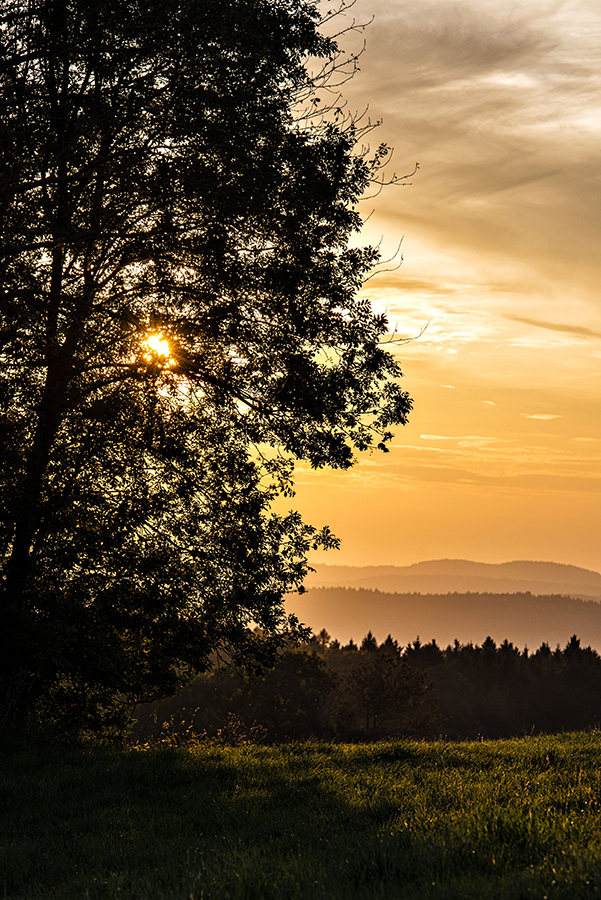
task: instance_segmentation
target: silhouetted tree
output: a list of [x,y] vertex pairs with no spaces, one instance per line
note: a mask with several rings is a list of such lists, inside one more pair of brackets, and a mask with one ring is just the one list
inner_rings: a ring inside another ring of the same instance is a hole
[[316,641],[320,648],[324,653],[330,644],[331,640],[331,636],[324,627],[316,636]]
[[370,630],[363,639],[360,648],[361,651],[370,653],[378,649],[378,642],[373,634]]
[[439,647],[435,639],[432,639],[430,643],[422,645],[418,637],[413,643],[408,645],[405,649],[404,656],[410,664],[422,670],[426,670],[434,666],[442,664],[444,661],[443,651]]
[[381,652],[388,653],[394,655],[399,655],[402,649],[397,640],[393,639],[390,633],[385,640],[380,646]]
[[[5,0],[0,11],[0,253],[2,361],[0,372],[0,556],[2,563],[0,622],[0,679],[5,717],[22,718],[35,707],[90,725],[119,705],[172,692],[220,648],[242,666],[270,665],[285,636],[303,632],[283,611],[282,595],[302,584],[308,547],[335,543],[327,529],[318,533],[295,514],[272,515],[269,507],[277,492],[291,493],[294,459],[345,469],[372,442],[386,450],[391,426],[405,421],[411,402],[398,385],[399,365],[379,343],[387,325],[356,292],[378,255],[373,249],[348,248],[348,239],[361,223],[353,207],[387,154],[383,147],[370,159],[356,150],[361,131],[335,113],[316,118],[317,90],[340,63],[336,42],[320,35],[317,4],[304,0]],[[308,59],[322,61],[322,76],[309,75]]]
[[330,671],[323,660],[316,653],[285,651],[279,659],[276,667],[265,674],[263,678],[254,681],[247,685],[243,693],[246,698],[246,707],[240,711],[240,715],[249,725],[256,721],[265,727],[268,737],[274,739],[293,738],[298,739],[321,735],[328,725],[323,716],[325,701],[336,683],[335,675]]
[[435,721],[435,702],[432,697],[429,679],[423,673],[409,665],[399,652],[390,652],[390,646],[373,647],[371,642],[357,654],[356,660],[343,679],[340,692],[339,726],[356,736],[362,733],[364,737],[374,738],[416,733],[429,733]]

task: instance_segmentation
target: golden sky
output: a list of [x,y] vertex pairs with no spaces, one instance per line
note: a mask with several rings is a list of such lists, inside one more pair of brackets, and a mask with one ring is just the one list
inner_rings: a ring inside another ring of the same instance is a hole
[[367,47],[356,78],[343,89],[350,108],[384,121],[372,138],[394,146],[393,167],[399,175],[421,166],[410,187],[390,187],[362,206],[364,215],[375,209],[361,236],[361,243],[380,243],[384,257],[392,254],[403,237],[403,265],[370,280],[363,291],[404,336],[424,335],[398,349],[405,374],[404,385],[416,402],[410,423],[399,431],[390,454],[364,456],[354,470],[344,473],[297,471],[296,507],[315,525],[328,523],[343,542],[342,551],[313,559],[330,564],[408,564],[422,559],[456,557],[492,562],[514,559],[553,560],[601,570],[601,13],[598,0],[439,0],[358,0],[351,13],[359,23],[375,18],[365,33]]

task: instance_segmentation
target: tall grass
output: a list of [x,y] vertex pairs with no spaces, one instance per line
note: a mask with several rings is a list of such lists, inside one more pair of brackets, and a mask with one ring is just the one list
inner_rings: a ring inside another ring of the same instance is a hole
[[194,900],[282,900],[290,898],[400,898],[406,900],[437,898],[601,898],[601,736],[600,732],[478,743],[400,742],[365,745],[291,744],[272,747],[222,747],[205,743],[192,748],[115,751],[96,747],[14,751],[0,757],[0,898],[122,898]]

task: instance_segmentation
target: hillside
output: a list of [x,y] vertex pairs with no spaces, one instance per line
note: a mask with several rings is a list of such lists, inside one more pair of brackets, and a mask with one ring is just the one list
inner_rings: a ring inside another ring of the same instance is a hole
[[293,595],[287,602],[287,609],[318,631],[324,628],[334,637],[345,643],[352,637],[358,643],[370,629],[380,642],[390,633],[405,646],[419,636],[423,643],[435,638],[442,647],[456,639],[463,643],[471,641],[480,643],[489,635],[499,642],[506,638],[520,647],[538,648],[543,641],[554,647],[558,644],[564,646],[572,634],[577,634],[583,645],[590,645],[601,652],[601,604],[561,595],[540,596],[524,593],[447,593],[443,594],[389,593],[361,588],[326,587],[312,589],[303,595]]
[[560,594],[585,599],[601,600],[601,573],[575,566],[549,562],[527,561],[515,561],[498,564],[478,563],[465,560],[449,560],[445,559],[420,562],[409,566],[385,566],[363,567],[321,565],[306,578],[306,588],[323,587],[342,587],[369,588],[391,593],[431,593],[466,592],[505,594],[528,592],[538,595]]

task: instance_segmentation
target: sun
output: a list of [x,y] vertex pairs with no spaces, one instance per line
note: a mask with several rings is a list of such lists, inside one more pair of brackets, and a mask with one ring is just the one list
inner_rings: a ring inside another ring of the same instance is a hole
[[171,361],[171,350],[168,341],[164,339],[161,333],[154,333],[149,335],[145,340],[145,343],[152,352],[167,362]]

